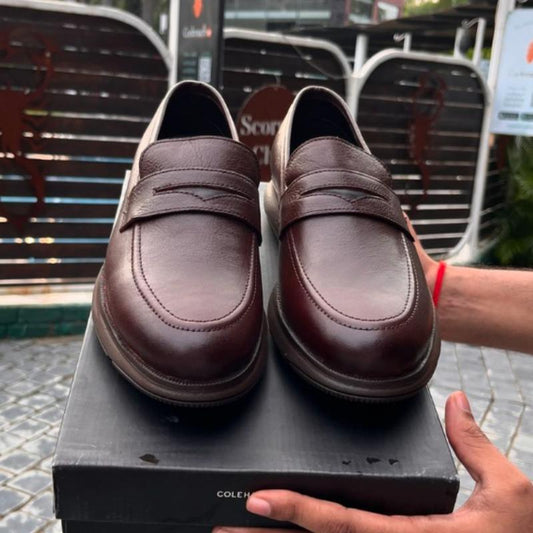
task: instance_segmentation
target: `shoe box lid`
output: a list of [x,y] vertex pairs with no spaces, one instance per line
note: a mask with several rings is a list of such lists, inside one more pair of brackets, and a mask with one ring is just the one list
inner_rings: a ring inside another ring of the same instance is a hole
[[[252,392],[237,403],[215,408],[178,408],[157,402],[139,392],[120,376],[101,350],[90,319],[61,429],[53,465],[53,475],[56,513],[68,533],[144,532],[207,531],[214,525],[273,527],[280,524],[245,512],[245,500],[251,491],[268,488],[290,489],[347,505],[379,512],[401,514],[446,513],[453,509],[459,485],[455,466],[428,389],[407,400],[387,404],[355,403],[334,398],[313,389],[299,379],[270,344],[269,359],[264,377]],[[265,224],[261,256],[265,301],[267,301],[277,273],[277,242]]]

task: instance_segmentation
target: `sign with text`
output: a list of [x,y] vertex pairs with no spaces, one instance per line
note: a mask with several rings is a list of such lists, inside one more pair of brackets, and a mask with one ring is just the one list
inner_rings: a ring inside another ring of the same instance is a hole
[[267,86],[253,93],[246,101],[240,110],[237,119],[237,129],[240,140],[254,151],[259,161],[262,181],[270,180],[270,148],[281,123],[294,97],[293,92],[282,86]]
[[491,120],[491,132],[519,136],[533,136],[533,9],[521,8],[509,14],[506,24],[502,51],[495,92],[493,110]]
[[222,52],[222,41],[224,6],[224,0],[179,0],[179,19],[177,56],[177,81],[188,80],[196,80],[205,82],[217,87],[219,83]]

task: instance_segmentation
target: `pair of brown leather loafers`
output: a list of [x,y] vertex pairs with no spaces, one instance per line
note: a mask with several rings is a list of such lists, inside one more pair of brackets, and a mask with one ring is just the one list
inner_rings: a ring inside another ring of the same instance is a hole
[[[258,248],[261,237],[258,187],[260,178],[256,156],[239,142],[234,125],[220,94],[206,84],[182,81],[166,95],[142,139],[120,203],[105,262],[94,287],[93,312],[96,331],[103,348],[121,374],[144,393],[165,402],[191,406],[214,405],[236,399],[251,389],[261,376],[267,355]],[[341,99],[327,89],[307,88],[298,95],[280,129],[272,152],[272,178],[264,201],[268,216],[280,239],[280,281],[271,298],[268,314],[271,331],[281,352],[303,377],[326,391],[350,399],[396,399],[413,394],[427,383],[436,365],[439,349],[434,312],[424,276],[386,169],[370,153]]]

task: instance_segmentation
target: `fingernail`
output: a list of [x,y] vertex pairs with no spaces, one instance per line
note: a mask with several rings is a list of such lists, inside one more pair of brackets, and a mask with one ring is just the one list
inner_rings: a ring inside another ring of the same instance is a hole
[[461,409],[470,414],[471,414],[471,408],[468,400],[466,396],[463,392],[459,392],[455,394],[455,400],[457,404]]
[[217,526],[213,528],[212,533],[231,533],[231,530],[226,528]]
[[250,496],[247,501],[246,507],[248,511],[254,514],[267,517],[271,515],[272,509],[270,503],[265,500],[259,498],[254,496]]

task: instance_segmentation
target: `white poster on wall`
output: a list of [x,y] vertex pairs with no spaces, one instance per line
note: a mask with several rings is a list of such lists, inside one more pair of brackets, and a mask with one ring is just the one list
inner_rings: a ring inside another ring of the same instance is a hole
[[523,8],[516,10],[509,14],[506,24],[502,51],[495,91],[493,110],[491,120],[491,132],[496,133],[520,136],[533,136],[533,9]]

